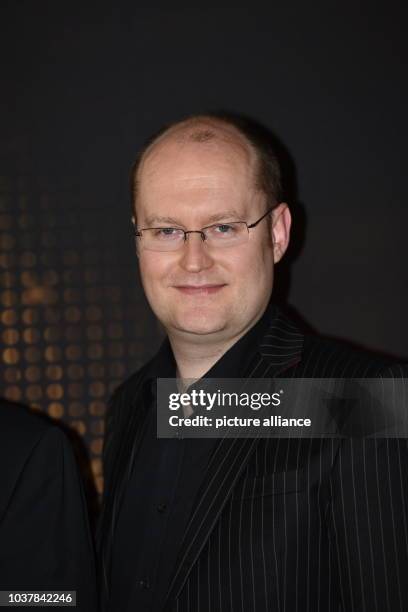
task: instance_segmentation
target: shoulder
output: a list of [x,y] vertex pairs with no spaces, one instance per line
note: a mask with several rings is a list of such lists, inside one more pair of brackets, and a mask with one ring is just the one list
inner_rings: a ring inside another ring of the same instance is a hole
[[144,383],[148,377],[152,359],[143,366],[118,386],[113,393],[107,405],[105,417],[104,458],[108,453],[108,449],[114,446],[114,439],[118,438],[120,444],[120,432],[124,430],[128,427],[129,419],[130,414],[138,408],[140,395]]
[[150,360],[135,372],[123,381],[114,391],[112,395],[111,400],[116,401],[120,399],[125,397],[129,399],[139,392],[140,386],[146,379],[148,376],[148,374],[152,360]]
[[118,411],[123,410],[137,399],[143,384],[147,378],[150,367],[151,361],[149,361],[126,379],[115,389],[108,403],[108,413],[113,410]]
[[1,400],[0,405],[0,449],[4,452],[15,454],[20,454],[29,451],[38,441],[44,437],[57,437],[64,438],[63,432],[46,417],[41,415],[36,415],[23,406],[5,400]]
[[394,358],[384,355],[357,348],[347,342],[324,337],[314,334],[305,334],[303,344],[302,359],[297,369],[302,372],[297,375],[305,377],[350,377],[361,378],[382,376],[387,377],[406,377],[408,373],[408,366]]
[[268,328],[261,341],[261,356],[273,364],[294,363],[290,371],[292,376],[302,378],[364,378],[382,376],[387,377],[407,377],[407,364],[399,364],[397,360],[391,357],[359,348],[346,341],[339,340],[304,331],[302,323],[298,324],[298,320],[276,306]]
[[0,516],[1,516],[17,484],[22,482],[23,475],[26,475],[24,482],[30,481],[29,487],[35,487],[41,482],[50,478],[50,474],[58,474],[62,472],[63,459],[70,450],[69,442],[63,431],[49,420],[29,412],[25,407],[1,399],[0,406],[0,484],[2,495],[0,506]]
[[141,391],[144,383],[148,376],[150,362],[148,362],[116,388],[107,406],[105,417],[105,430],[103,450],[103,459],[105,483],[109,482],[112,468],[120,454],[124,438],[129,432],[130,424],[143,413],[138,410],[142,408],[141,396]]

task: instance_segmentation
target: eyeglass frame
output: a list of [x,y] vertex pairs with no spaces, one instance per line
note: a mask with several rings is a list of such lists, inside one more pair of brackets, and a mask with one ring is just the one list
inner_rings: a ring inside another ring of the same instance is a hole
[[173,227],[154,227],[140,228],[138,229],[135,225],[135,217],[131,216],[131,220],[133,227],[135,236],[141,238],[142,236],[142,232],[146,230],[175,229],[183,232],[184,236],[184,244],[187,240],[187,235],[191,233],[199,233],[203,243],[207,240],[204,230],[219,225],[227,225],[231,223],[242,223],[246,225],[249,236],[249,230],[255,227],[275,209],[276,205],[269,208],[258,220],[250,224],[244,221],[233,221],[222,223],[215,223],[204,227],[199,230],[185,230],[181,228]]

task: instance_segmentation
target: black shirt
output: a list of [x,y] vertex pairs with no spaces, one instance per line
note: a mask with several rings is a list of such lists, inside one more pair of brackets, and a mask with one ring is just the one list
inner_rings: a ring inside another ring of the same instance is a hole
[[[116,612],[160,610],[168,588],[182,538],[208,463],[217,441],[216,439],[156,439],[155,387],[157,378],[176,378],[176,364],[169,342],[166,338],[150,366],[145,381],[142,401],[149,403],[148,415],[144,424],[144,433],[138,455],[133,464],[132,472],[119,516],[114,538],[111,583],[110,612]],[[275,307],[270,303],[261,319],[221,357],[219,361],[206,373],[205,377],[218,378],[244,377],[258,344],[275,314]]]

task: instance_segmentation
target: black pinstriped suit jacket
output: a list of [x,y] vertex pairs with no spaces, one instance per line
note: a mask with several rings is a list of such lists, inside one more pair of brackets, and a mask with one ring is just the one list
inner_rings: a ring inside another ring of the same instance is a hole
[[[340,611],[408,611],[408,453],[406,440],[342,439],[224,439],[217,443],[185,531],[169,588],[156,610],[187,612]],[[286,316],[278,312],[253,357],[248,372],[248,377],[407,377],[405,366],[391,365],[384,360],[353,351],[345,345],[302,334]],[[120,387],[114,396],[107,416],[104,461],[106,488],[100,527],[100,547],[102,599],[105,605],[109,595],[109,566],[115,526],[132,464],[136,460],[141,428],[145,414],[138,400],[144,368]]]

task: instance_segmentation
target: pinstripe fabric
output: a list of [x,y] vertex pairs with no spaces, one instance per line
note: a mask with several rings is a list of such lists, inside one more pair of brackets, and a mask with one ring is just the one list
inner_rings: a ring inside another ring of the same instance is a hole
[[[408,547],[407,526],[408,504],[408,453],[406,440],[230,439],[219,441],[210,462],[183,539],[166,600],[158,609],[168,612],[267,611],[365,611],[408,610]],[[352,351],[343,345],[303,334],[280,312],[266,334],[247,371],[247,377],[399,377],[407,374],[404,366],[390,366],[385,361]],[[105,457],[107,488],[101,525],[101,556],[106,580],[104,590],[108,589],[109,559],[116,518],[132,461],[137,455],[144,413],[136,403],[143,377],[143,371],[121,387],[112,402],[108,418]]]

